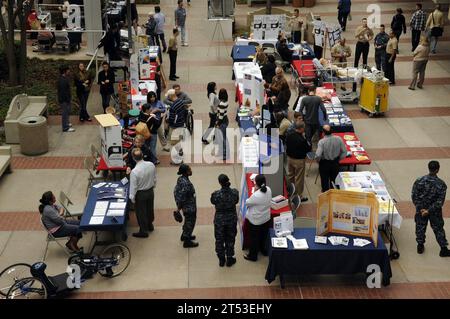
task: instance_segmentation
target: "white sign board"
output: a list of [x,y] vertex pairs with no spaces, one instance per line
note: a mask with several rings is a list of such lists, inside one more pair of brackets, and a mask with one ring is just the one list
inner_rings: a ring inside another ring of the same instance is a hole
[[252,27],[253,33],[253,39],[258,40],[273,39],[277,39],[279,32],[285,30],[286,20],[286,15],[255,15],[254,18]]

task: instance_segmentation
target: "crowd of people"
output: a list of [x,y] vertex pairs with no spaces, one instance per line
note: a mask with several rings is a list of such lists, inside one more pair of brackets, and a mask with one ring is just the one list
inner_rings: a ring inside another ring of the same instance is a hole
[[[159,163],[156,145],[159,138],[164,151],[171,152],[171,163],[178,166],[178,177],[173,193],[176,210],[173,215],[178,222],[184,219],[180,240],[185,248],[199,247],[194,231],[197,215],[196,190],[191,180],[192,168],[183,162],[182,141],[185,135],[186,119],[192,103],[191,99],[181,88],[179,84],[174,84],[166,93],[163,102],[158,92],[148,92],[146,102],[140,111],[138,121],[147,125],[150,136],[136,135],[132,146],[124,156],[130,183],[129,198],[135,209],[139,230],[132,235],[137,238],[147,238],[154,229],[154,205],[157,182],[156,167]],[[339,161],[347,156],[347,149],[341,138],[334,136],[329,125],[321,125],[319,119],[320,113],[327,121],[327,114],[321,97],[314,86],[301,91],[293,106],[294,116],[291,122],[289,118],[291,91],[282,68],[276,66],[274,56],[258,48],[255,57],[255,62],[260,66],[268,99],[267,106],[271,115],[270,127],[279,129],[280,139],[285,147],[287,180],[295,185],[295,192],[302,202],[310,200],[305,196],[305,165],[308,158],[318,161],[322,193],[332,188],[339,171]],[[441,257],[450,256],[443,228],[442,209],[447,185],[436,176],[439,171],[439,163],[432,160],[429,164],[429,175],[418,179],[413,185],[412,198],[417,209],[416,218],[417,252],[423,254],[426,228],[429,219],[441,249]],[[234,250],[238,219],[236,207],[239,201],[239,192],[232,186],[228,176],[221,173],[218,177],[218,189],[211,194],[210,201],[215,208],[214,225],[215,249],[220,267],[233,266],[236,262]],[[401,9],[397,9],[397,13],[393,18],[389,33],[382,24],[377,35],[367,24],[367,19],[363,19],[355,34],[356,43],[354,67],[358,66],[362,56],[362,64],[367,65],[370,46],[373,40],[377,68],[384,71],[391,84],[395,84],[394,62],[398,53],[398,41],[402,32],[406,34],[406,23]],[[256,175],[254,193],[245,201],[250,238],[250,248],[244,259],[256,262],[259,253],[267,255],[267,238],[270,225],[272,192],[264,175]],[[439,7],[427,18],[418,3],[417,8],[411,19],[413,62],[413,78],[409,89],[422,88],[429,53],[436,50],[439,34],[434,28],[443,27],[443,17]],[[186,27],[186,10],[180,0],[174,14],[175,27],[167,46],[164,35],[165,17],[158,6],[150,14],[145,28],[150,44],[161,46],[161,51],[170,54],[170,80],[177,81],[176,66],[179,33],[181,33],[181,45],[187,46]],[[218,89],[216,82],[209,82],[206,86],[206,98],[209,108],[209,124],[201,138],[203,144],[218,143],[220,155],[224,161],[230,156],[226,130],[229,124],[228,113],[228,91],[223,88]],[[54,195],[49,191],[42,195],[40,210],[45,227],[56,237],[69,237],[66,247],[74,251],[78,250],[77,242],[82,236],[77,221],[65,221],[64,210],[57,206]],[[74,82],[80,105],[80,121],[92,121],[86,107],[94,77],[85,70],[84,64],[80,63],[75,71]],[[70,69],[62,66],[58,87],[58,101],[62,110],[62,125],[64,133],[75,131],[69,120],[71,97]],[[107,112],[114,89],[115,78],[108,62],[104,62],[97,78],[104,112]],[[110,59],[116,58],[120,40],[117,36],[119,27],[113,26],[101,43]],[[352,51],[343,38],[330,50],[334,62],[346,66]],[[351,0],[340,0],[338,20],[344,32],[351,9]],[[303,22],[297,9],[291,23],[293,38],[299,41]],[[287,48],[286,39],[281,36],[277,45],[278,51],[285,61],[292,61],[292,51]],[[263,111],[260,105],[251,115],[258,115]],[[421,31],[429,30],[429,36],[421,36]],[[308,157],[315,148],[315,158]],[[432,49],[428,42],[431,37]]]

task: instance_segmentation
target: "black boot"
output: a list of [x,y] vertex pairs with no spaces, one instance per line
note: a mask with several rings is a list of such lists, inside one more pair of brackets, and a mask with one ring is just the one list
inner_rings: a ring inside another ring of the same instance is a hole
[[450,257],[450,250],[446,247],[442,247],[439,255],[441,257]]
[[191,248],[198,247],[199,245],[198,243],[191,240],[187,241],[184,241],[183,247],[186,248]]
[[236,262],[236,258],[232,257],[227,257],[226,264],[227,267],[229,267],[233,266]]
[[424,250],[425,249],[423,244],[418,244],[417,247],[417,253],[419,254],[423,254]]
[[[184,242],[182,241],[186,241],[187,238],[182,235],[181,234],[180,241]],[[195,235],[191,235],[188,239],[189,240],[195,240],[196,238],[196,236]]]
[[218,256],[219,260],[219,265],[220,267],[224,267],[224,266],[226,262],[226,260],[224,256]]

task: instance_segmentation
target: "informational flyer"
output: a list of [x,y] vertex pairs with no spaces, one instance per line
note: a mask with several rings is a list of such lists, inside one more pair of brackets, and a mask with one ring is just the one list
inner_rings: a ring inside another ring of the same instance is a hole
[[259,166],[259,145],[258,140],[256,140],[252,137],[243,137],[241,141],[241,147],[242,161],[244,168],[258,168]]
[[314,20],[313,23],[314,28],[313,29],[314,38],[315,42],[314,42],[316,46],[323,47],[325,43],[325,38],[326,26],[325,22],[317,20]]

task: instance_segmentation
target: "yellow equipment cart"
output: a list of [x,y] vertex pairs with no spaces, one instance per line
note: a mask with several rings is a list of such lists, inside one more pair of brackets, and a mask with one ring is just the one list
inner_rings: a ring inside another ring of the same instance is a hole
[[385,78],[368,77],[364,76],[361,87],[360,94],[359,105],[362,111],[366,111],[369,113],[369,117],[373,117],[375,115],[379,115],[383,114],[388,111],[389,107],[388,105],[389,87],[389,80]]

